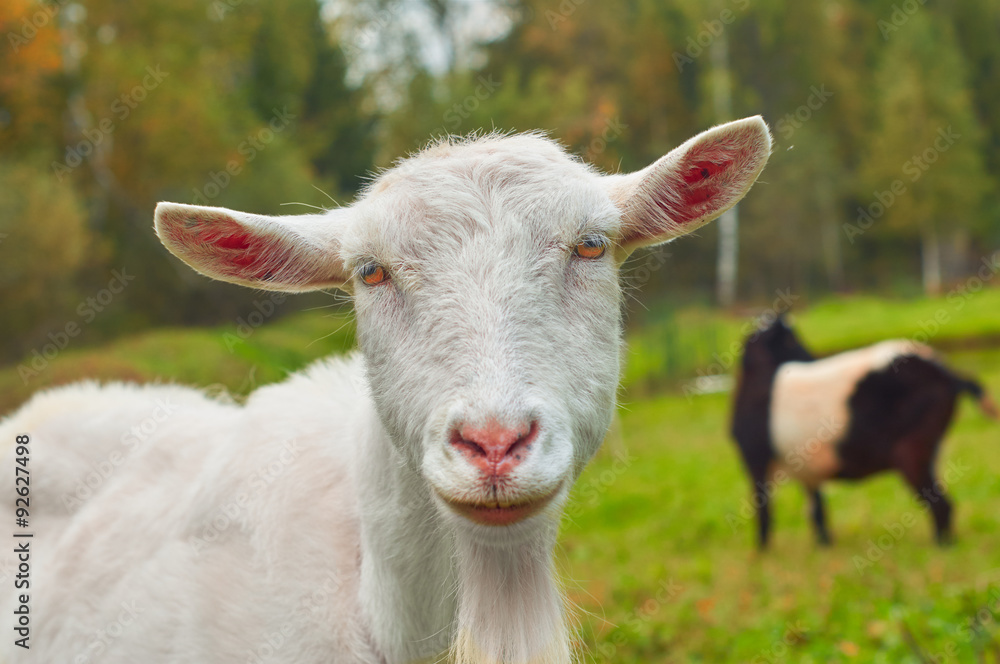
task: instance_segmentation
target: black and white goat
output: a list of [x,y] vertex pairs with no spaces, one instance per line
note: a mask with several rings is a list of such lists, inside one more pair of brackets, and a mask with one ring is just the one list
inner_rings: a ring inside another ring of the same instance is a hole
[[951,504],[935,474],[934,465],[939,445],[952,419],[958,395],[966,391],[978,400],[983,411],[996,420],[997,408],[977,382],[954,375],[928,346],[905,340],[891,340],[820,359],[814,358],[780,317],[769,326],[751,335],[745,343],[742,370],[736,393],[731,430],[753,483],[754,504],[757,508],[760,548],[766,547],[770,528],[769,502],[773,487],[787,479],[799,480],[811,497],[811,515],[820,544],[830,544],[821,486],[824,481],[834,478],[856,480],[891,468],[899,471],[932,513],[938,543],[946,543],[951,535]]

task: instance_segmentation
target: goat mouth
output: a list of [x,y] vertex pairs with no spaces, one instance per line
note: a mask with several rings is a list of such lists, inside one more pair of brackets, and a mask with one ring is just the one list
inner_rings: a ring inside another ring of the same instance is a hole
[[561,487],[561,483],[551,491],[543,495],[514,501],[507,501],[495,500],[479,502],[465,502],[451,499],[439,494],[443,501],[452,509],[459,514],[478,524],[490,526],[507,526],[524,520],[536,514],[549,504],[556,495]]

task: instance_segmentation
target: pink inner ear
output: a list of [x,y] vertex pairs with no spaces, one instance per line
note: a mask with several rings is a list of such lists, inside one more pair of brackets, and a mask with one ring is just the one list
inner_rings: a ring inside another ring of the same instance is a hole
[[725,172],[734,162],[730,159],[722,162],[698,161],[688,166],[681,176],[685,185],[681,189],[681,200],[684,207],[675,212],[675,220],[680,223],[684,223],[694,218],[701,216],[701,210],[697,206],[708,201],[721,190],[716,184],[716,175]]
[[689,161],[681,167],[678,173],[672,177],[673,183],[666,184],[666,189],[675,191],[675,197],[657,196],[656,204],[672,222],[682,225],[696,219],[703,218],[712,206],[709,201],[725,189],[721,181],[734,163],[734,159],[703,159]]
[[231,224],[217,224],[220,228],[209,228],[197,237],[200,241],[231,253],[225,258],[226,262],[238,266],[239,270],[226,270],[230,275],[245,278],[259,279],[271,273],[270,269],[257,267],[256,271],[252,269],[261,260],[264,252],[264,245],[259,241],[254,241],[250,235],[237,226],[234,230]]
[[698,136],[641,172],[627,178],[619,185],[617,180],[612,182],[612,194],[621,198],[625,208],[622,245],[639,246],[661,242],[691,231],[729,208],[746,193],[769,154],[770,142],[766,129],[758,119],[753,122],[735,123],[717,128]]
[[212,237],[206,232],[202,237],[203,241],[210,243],[220,248],[227,249],[237,249],[246,250],[251,247],[250,236],[245,233],[237,232],[229,235],[224,235],[218,234]]
[[171,233],[174,239],[200,253],[208,253],[216,269],[228,276],[247,281],[270,280],[277,269],[280,252],[275,251],[276,247],[265,239],[247,232],[240,224],[224,217],[192,218],[186,216],[178,220]]
[[732,160],[727,160],[720,163],[709,161],[700,161],[689,165],[687,169],[682,176],[684,182],[690,185],[704,181],[725,170],[732,164]]

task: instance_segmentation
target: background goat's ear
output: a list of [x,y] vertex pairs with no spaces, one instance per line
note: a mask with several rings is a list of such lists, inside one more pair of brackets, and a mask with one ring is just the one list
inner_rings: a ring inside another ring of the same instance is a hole
[[638,247],[661,243],[690,232],[717,217],[737,203],[748,191],[765,165],[771,150],[771,140],[767,125],[759,115],[715,127],[696,136],[644,169],[630,174],[605,176],[608,193],[622,212],[622,235],[619,243],[627,253]]
[[255,288],[291,292],[297,292],[344,286],[348,276],[340,258],[340,235],[350,208],[335,210],[325,214],[273,217],[249,214],[222,208],[160,202],[156,207],[154,224],[157,235],[168,250],[201,274],[217,279]]

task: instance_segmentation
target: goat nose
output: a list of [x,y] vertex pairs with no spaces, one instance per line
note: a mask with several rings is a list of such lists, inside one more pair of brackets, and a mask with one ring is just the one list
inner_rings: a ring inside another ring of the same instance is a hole
[[485,473],[500,476],[508,474],[527,456],[537,435],[537,423],[533,421],[518,424],[514,426],[504,426],[497,423],[491,423],[484,427],[477,427],[461,424],[452,431],[451,444],[471,463]]

